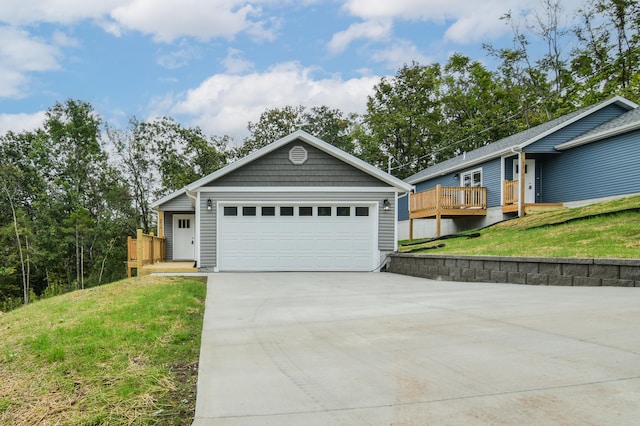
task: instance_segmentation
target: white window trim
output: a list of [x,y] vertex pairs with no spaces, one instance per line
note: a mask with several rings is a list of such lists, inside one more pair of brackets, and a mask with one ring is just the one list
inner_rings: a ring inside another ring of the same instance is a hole
[[480,174],[480,182],[478,186],[476,187],[482,187],[483,185],[483,173],[482,168],[479,168],[471,170],[461,173],[460,174],[460,186],[464,188],[464,178],[467,174],[470,178],[470,182],[472,182],[472,180],[473,174],[479,172]]

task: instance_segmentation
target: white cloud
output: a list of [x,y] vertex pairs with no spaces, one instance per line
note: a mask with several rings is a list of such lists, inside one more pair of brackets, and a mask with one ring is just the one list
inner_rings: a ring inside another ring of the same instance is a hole
[[29,80],[29,73],[56,70],[60,68],[58,58],[60,51],[57,47],[37,38],[30,36],[26,31],[9,27],[0,27],[0,64],[0,97],[20,98],[24,96],[25,87]]
[[153,36],[156,41],[169,42],[184,36],[191,36],[203,41],[219,37],[230,38],[241,32],[254,30],[258,33],[265,33],[263,23],[252,21],[252,17],[260,15],[260,9],[256,7],[237,0],[134,0],[113,9],[110,14],[112,18],[125,28],[140,31]]
[[[525,0],[485,0],[481,1],[457,0],[356,0],[345,0],[343,8],[351,15],[367,21],[375,21],[386,19],[431,22],[448,26],[444,37],[445,41],[451,41],[462,44],[470,44],[489,41],[511,32],[510,28],[499,18],[509,11],[519,14],[522,10],[527,13],[536,8],[541,7],[539,1]],[[584,0],[565,0],[563,4],[567,15],[572,15],[575,10],[583,4]]]
[[189,64],[191,60],[200,58],[201,56],[200,49],[190,45],[188,43],[182,42],[179,47],[180,48],[171,52],[159,55],[157,59],[157,63],[162,66],[169,69],[175,69],[183,67]]
[[126,3],[131,0],[102,0],[98,1],[76,0],[3,0],[0,3],[0,22],[9,23],[13,25],[26,25],[43,22],[50,22],[67,24],[86,19],[96,19],[105,15],[116,6]]
[[0,5],[0,22],[23,26],[41,23],[71,24],[86,20],[90,20],[107,32],[119,37],[125,29],[152,35],[156,41],[169,42],[182,37],[192,37],[205,41],[218,37],[231,38],[242,32],[246,32],[255,40],[273,40],[279,23],[276,19],[262,19],[261,3],[269,3],[269,0],[256,0],[249,2],[242,0],[102,0],[98,1],[76,0],[1,0]]
[[254,65],[251,61],[245,59],[242,52],[237,49],[229,48],[227,52],[227,56],[223,59],[222,63],[224,66],[227,73],[232,74],[238,74],[243,73],[249,71],[253,69]]
[[357,39],[380,40],[388,38],[391,34],[392,26],[390,21],[383,22],[373,21],[352,24],[348,29],[334,34],[328,45],[329,51],[333,53],[340,53],[344,51],[352,41]]
[[385,64],[388,69],[397,69],[401,67],[405,64],[409,64],[414,61],[424,65],[431,63],[435,60],[420,52],[414,44],[405,40],[401,40],[395,42],[388,47],[376,52],[371,56],[372,60]]
[[41,111],[31,114],[19,113],[21,114],[0,114],[0,134],[4,134],[9,131],[12,131],[18,133],[25,131],[32,131],[42,127],[46,117],[46,111]]
[[191,117],[191,124],[199,126],[209,134],[221,135],[226,134],[235,138],[238,143],[248,135],[246,127],[249,121],[255,122],[266,108],[303,105],[309,107],[324,105],[339,109],[346,113],[363,113],[366,109],[367,96],[373,94],[373,86],[379,82],[378,75],[344,80],[338,76],[319,79],[313,79],[313,69],[303,67],[296,62],[278,64],[266,72],[240,75],[216,74],[202,82],[200,86],[180,95],[169,94],[156,100],[152,106],[155,115],[169,114]]

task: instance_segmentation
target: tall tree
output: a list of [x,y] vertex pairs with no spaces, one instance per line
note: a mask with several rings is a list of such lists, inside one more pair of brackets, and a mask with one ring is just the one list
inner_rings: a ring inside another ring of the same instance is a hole
[[106,137],[115,148],[118,159],[118,166],[123,172],[126,184],[131,195],[135,217],[129,231],[132,235],[138,227],[146,233],[150,233],[152,220],[150,205],[153,192],[157,189],[156,178],[156,170],[154,166],[152,146],[147,145],[141,135],[141,124],[136,118],[132,116],[126,130],[117,129],[106,125]]
[[639,0],[590,0],[578,14],[580,22],[574,30],[579,45],[572,53],[572,71],[581,83],[577,96],[583,104],[589,104],[615,94],[622,94],[636,99],[640,97],[640,5]]
[[136,135],[142,144],[151,147],[153,154],[154,164],[161,181],[161,187],[155,188],[154,196],[166,195],[167,191],[175,191],[204,176],[217,170],[225,165],[229,155],[227,146],[230,141],[228,136],[207,138],[199,127],[193,128],[185,127],[171,118],[167,117],[162,117],[149,122],[140,123],[139,131]]
[[404,178],[432,164],[437,161],[436,151],[443,141],[442,123],[443,119],[440,102],[442,81],[440,65],[436,64],[425,66],[414,63],[410,65],[405,65],[392,77],[385,77],[375,86],[373,95],[368,97],[367,108],[364,120],[373,142],[378,145],[382,153],[391,160],[393,175]]
[[269,108],[262,113],[257,122],[248,122],[248,129],[251,133],[244,141],[242,146],[236,150],[236,157],[242,157],[250,153],[282,138],[298,130],[303,130],[314,136],[347,152],[354,153],[355,147],[351,133],[358,118],[355,114],[345,114],[338,109],[331,108],[325,105],[309,108],[300,105],[295,107],[287,106],[280,108]]

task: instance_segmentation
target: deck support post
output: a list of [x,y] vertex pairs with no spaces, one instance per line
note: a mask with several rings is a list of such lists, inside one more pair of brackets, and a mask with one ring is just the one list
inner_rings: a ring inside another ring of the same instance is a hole
[[526,154],[522,150],[519,154],[519,187],[518,216],[520,217],[524,216],[525,204],[525,176]]
[[413,223],[414,219],[412,218],[410,218],[409,227],[409,235],[411,242],[413,239]]
[[441,235],[441,215],[440,211],[441,207],[441,185],[437,183],[436,188],[436,237],[440,237]]

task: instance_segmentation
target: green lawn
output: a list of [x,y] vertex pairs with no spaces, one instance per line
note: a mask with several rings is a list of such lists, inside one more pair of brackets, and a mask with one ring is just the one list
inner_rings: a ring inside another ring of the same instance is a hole
[[[640,195],[609,202],[596,204],[580,208],[564,209],[531,215],[501,223],[485,229],[462,233],[460,238],[445,239],[436,241],[424,241],[420,244],[411,244],[407,241],[401,241],[400,251],[422,252],[436,254],[555,257],[614,258],[640,258]],[[444,247],[430,248],[444,243]],[[465,236],[475,236],[470,239]]]
[[67,425],[104,425],[191,424],[195,405],[195,390],[206,284],[203,279],[191,277],[140,277],[39,301],[0,316],[0,425],[62,424]]

